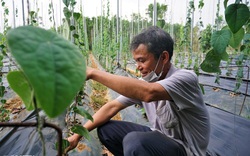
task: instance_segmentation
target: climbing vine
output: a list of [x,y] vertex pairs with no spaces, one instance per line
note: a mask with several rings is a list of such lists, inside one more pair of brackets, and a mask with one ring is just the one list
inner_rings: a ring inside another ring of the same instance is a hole
[[[219,30],[215,31],[212,35],[211,40],[211,44],[212,48],[208,51],[204,61],[202,62],[201,67],[203,71],[210,72],[221,73],[220,67],[219,69],[221,60],[227,61],[229,59],[229,55],[227,51],[228,46],[236,50],[239,55],[237,59],[237,65],[242,66],[243,61],[247,59],[249,55],[249,42],[250,38],[249,33],[250,22],[249,18],[250,18],[249,10],[248,6],[240,1],[236,1],[236,2],[227,6],[227,0],[224,1],[225,11],[225,18],[228,25]],[[235,90],[237,90],[241,84],[241,80],[243,76],[243,71],[241,67],[240,67],[237,73],[237,82]]]

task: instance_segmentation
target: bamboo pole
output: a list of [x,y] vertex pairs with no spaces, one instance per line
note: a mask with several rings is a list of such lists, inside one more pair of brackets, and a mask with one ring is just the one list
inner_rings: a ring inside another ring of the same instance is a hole
[[154,0],[154,4],[153,13],[153,26],[156,26],[157,24],[157,4],[156,0]]
[[[120,18],[120,50],[119,50],[121,54],[122,52],[122,50],[123,46],[122,48],[123,42],[123,33],[122,22],[122,18]],[[120,17],[122,17],[122,7],[120,7]],[[123,61],[125,61],[124,59]],[[118,65],[120,65],[119,63]],[[122,6],[122,5],[121,4],[121,6]]]
[[25,26],[25,19],[24,6],[24,0],[22,0],[22,9],[23,21],[23,26]]
[[[117,28],[116,26],[117,30],[116,28],[117,32],[117,37],[116,35],[117,42],[117,46],[119,43],[119,26],[120,28],[119,23],[119,0],[117,0]],[[117,50],[117,65],[121,64],[119,62],[120,56],[120,52],[118,48]]]
[[13,28],[16,28],[16,24],[15,13],[15,4],[14,0],[12,0],[12,4],[13,10],[12,9],[13,13]]

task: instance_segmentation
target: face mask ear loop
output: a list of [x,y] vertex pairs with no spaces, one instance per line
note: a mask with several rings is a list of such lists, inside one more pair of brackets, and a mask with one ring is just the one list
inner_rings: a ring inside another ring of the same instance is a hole
[[[159,58],[157,62],[157,64],[154,70],[155,73],[156,68],[157,68],[159,63],[160,57]],[[164,63],[161,70],[161,71],[160,75],[163,71],[163,69],[165,65]]]
[[155,68],[154,71],[155,72],[157,68],[159,63],[160,58],[160,56],[158,60]]
[[164,63],[161,70],[161,72],[162,72],[165,65]]

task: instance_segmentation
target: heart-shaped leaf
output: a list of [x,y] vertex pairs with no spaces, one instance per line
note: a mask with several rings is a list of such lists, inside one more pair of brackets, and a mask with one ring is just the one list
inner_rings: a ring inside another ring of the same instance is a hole
[[81,87],[85,80],[86,76],[86,67],[85,60],[83,56],[77,47],[72,43],[53,32],[41,28],[30,26],[24,26],[11,30],[7,35],[7,42],[11,52],[18,64],[20,65],[23,72],[29,83],[33,87],[34,95],[38,105],[42,108],[49,117],[55,117],[63,112],[70,104]]
[[68,7],[70,3],[70,0],[63,0],[63,3]]
[[221,59],[214,51],[213,49],[210,49],[208,53],[206,55],[205,59],[201,64],[200,66],[202,70],[209,73],[213,73],[220,72],[220,68],[219,67]]
[[237,33],[233,34],[232,35],[231,39],[230,40],[229,45],[234,48],[238,48],[243,38],[245,33],[244,34],[244,30],[242,27]]
[[32,90],[32,89],[29,83],[22,72],[20,71],[12,71],[8,73],[7,78],[9,84],[12,89],[17,93],[24,103],[26,107],[27,110],[33,110],[34,108],[32,102],[33,97]]
[[222,29],[224,30],[216,31],[216,32],[212,34],[211,40],[211,44],[214,49],[214,51],[215,51],[220,54],[224,53],[229,42],[231,37],[231,33],[229,29]]
[[63,10],[64,15],[68,20],[70,18],[72,14],[68,8],[66,7],[64,7]]
[[81,17],[81,14],[77,12],[75,12],[74,11],[73,16],[76,21]]
[[250,17],[248,6],[244,4],[232,4],[228,6],[225,11],[225,18],[228,25],[232,32],[234,33],[238,32],[247,21],[248,19],[249,21],[249,15]]

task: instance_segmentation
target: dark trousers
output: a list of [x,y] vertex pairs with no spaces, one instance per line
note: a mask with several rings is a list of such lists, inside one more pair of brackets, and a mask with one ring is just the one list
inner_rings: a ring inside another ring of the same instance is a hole
[[186,156],[186,152],[182,145],[173,140],[168,137],[157,131],[152,131],[149,127],[129,122],[112,120],[97,128],[99,138],[102,143],[110,152],[116,156]]

